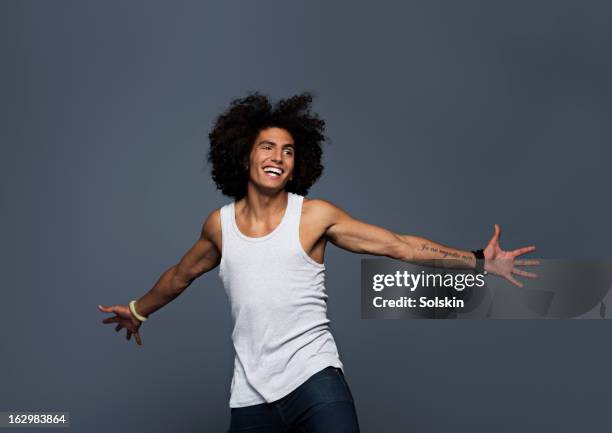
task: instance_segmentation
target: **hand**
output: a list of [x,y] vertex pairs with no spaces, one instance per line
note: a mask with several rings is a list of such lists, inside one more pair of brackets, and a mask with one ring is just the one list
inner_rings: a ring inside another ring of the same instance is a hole
[[538,265],[541,263],[537,260],[515,260],[516,257],[536,250],[535,246],[524,247],[511,251],[505,251],[500,248],[499,240],[501,232],[499,225],[495,223],[495,230],[493,236],[483,251],[485,260],[485,264],[484,269],[488,272],[502,277],[519,287],[523,287],[523,284],[514,278],[512,274],[519,275],[530,278],[537,278],[537,274],[524,271],[514,266],[521,266]]
[[134,334],[137,345],[142,345],[142,341],[138,331],[142,323],[142,322],[133,316],[128,306],[117,305],[110,307],[106,307],[98,304],[98,309],[103,312],[110,313],[114,313],[115,317],[107,317],[102,322],[107,324],[112,323],[118,323],[115,329],[118,333],[123,328],[127,329],[126,339],[130,340],[132,334]]

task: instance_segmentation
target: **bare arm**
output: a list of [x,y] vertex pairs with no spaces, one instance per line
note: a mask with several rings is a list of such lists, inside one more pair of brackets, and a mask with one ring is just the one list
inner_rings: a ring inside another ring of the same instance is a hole
[[220,226],[220,211],[216,210],[209,215],[203,225],[200,237],[181,259],[179,263],[166,270],[161,276],[150,291],[137,300],[135,308],[138,313],[146,317],[159,309],[177,297],[198,277],[216,267],[220,263],[221,254],[212,239],[219,234]]
[[474,253],[450,247],[419,236],[397,234],[407,246],[413,255],[411,260],[423,264],[427,264],[438,267],[457,268],[475,268],[476,264],[476,260]]
[[324,200],[317,200],[316,206],[318,217],[325,221],[327,227],[325,233],[330,242],[339,247],[352,252],[384,256],[394,259],[441,267],[456,268],[476,268],[476,259],[472,252],[449,247],[418,236],[402,235],[383,228],[354,219],[344,211]]

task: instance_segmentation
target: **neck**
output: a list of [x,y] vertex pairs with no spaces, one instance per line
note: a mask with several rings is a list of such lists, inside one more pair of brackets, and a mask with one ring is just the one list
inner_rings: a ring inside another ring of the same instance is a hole
[[276,191],[272,193],[266,191],[262,191],[258,189],[253,185],[249,183],[246,196],[243,199],[244,203],[240,213],[248,215],[251,219],[260,221],[263,220],[268,220],[275,215],[283,214],[288,204],[288,195],[287,191],[283,190]]

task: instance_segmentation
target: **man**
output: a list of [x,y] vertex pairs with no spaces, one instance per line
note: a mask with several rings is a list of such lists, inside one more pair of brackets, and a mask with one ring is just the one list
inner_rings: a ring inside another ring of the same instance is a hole
[[212,165],[212,175],[217,187],[234,201],[210,213],[204,222],[199,239],[176,265],[166,271],[150,291],[128,306],[99,307],[101,311],[116,314],[102,322],[118,323],[116,330],[127,329],[127,340],[133,334],[138,344],[143,344],[138,330],[145,319],[182,293],[196,278],[218,266],[220,276],[230,301],[234,325],[232,336],[236,355],[229,402],[231,409],[230,432],[244,431],[274,433],[296,428],[306,432],[358,432],[359,428],[352,395],[343,374],[343,365],[328,325],[324,279],[324,254],[327,241],[348,251],[408,261],[435,261],[459,268],[478,268],[477,258],[484,258],[484,271],[501,276],[521,286],[512,274],[534,278],[535,274],[517,269],[517,265],[537,264],[535,260],[514,260],[517,256],[536,250],[533,246],[507,252],[499,247],[500,228],[495,224],[495,233],[485,249],[475,253],[451,248],[417,236],[403,235],[355,219],[328,201],[304,197],[323,171],[321,162],[324,122],[310,111],[311,95],[307,93],[280,101],[273,108],[265,96],[255,93],[234,101],[228,110],[219,117],[209,137],[211,144],[208,158]]

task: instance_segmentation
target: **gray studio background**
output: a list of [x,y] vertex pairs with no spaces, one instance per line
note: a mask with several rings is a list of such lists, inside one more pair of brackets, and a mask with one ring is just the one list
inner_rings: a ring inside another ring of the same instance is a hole
[[[74,432],[220,432],[228,429],[228,401],[233,359],[229,305],[215,268],[142,326],[142,348],[104,324],[96,304],[123,304],[144,294],[194,244],[207,213],[230,201],[214,189],[205,161],[211,124],[232,100],[256,89],[277,99],[310,89],[316,93],[314,108],[327,122],[330,141],[325,150],[325,173],[308,196],[328,199],[361,220],[465,249],[482,247],[500,223],[502,247],[510,249],[534,243],[545,258],[610,258],[610,126],[612,6],[604,2],[532,1],[305,2],[7,1],[0,2],[1,241],[2,285],[0,308],[0,410],[69,411]],[[330,319],[364,432],[601,432],[610,428],[611,321],[457,321],[361,320],[360,315],[360,257],[329,245],[326,256]]]

